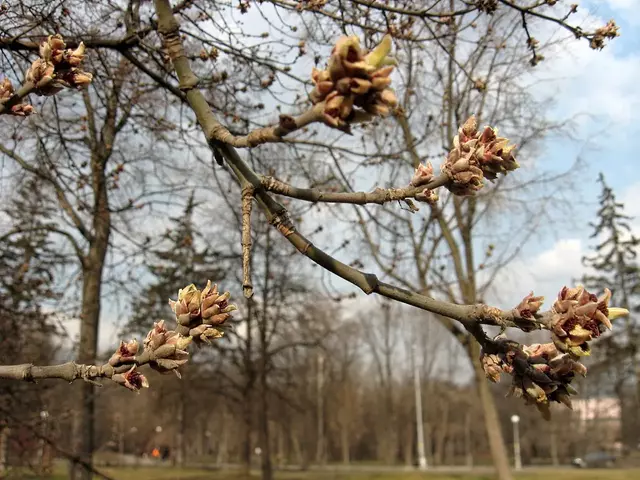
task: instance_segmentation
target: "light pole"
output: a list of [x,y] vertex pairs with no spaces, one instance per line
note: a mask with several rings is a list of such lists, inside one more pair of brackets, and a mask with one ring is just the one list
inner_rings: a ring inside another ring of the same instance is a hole
[[155,429],[155,445],[153,450],[152,455],[156,460],[160,460],[161,458],[161,454],[159,442],[159,437],[163,430],[162,426],[158,425]]
[[419,465],[419,469],[425,471],[428,467],[427,461],[425,453],[423,416],[422,407],[421,391],[420,378],[417,359],[416,356],[416,346],[414,342],[412,346],[414,374],[415,403],[416,411],[417,446]]
[[515,470],[519,472],[522,468],[521,456],[520,451],[519,424],[520,418],[518,415],[512,415],[511,420],[513,427],[513,436],[514,456]]
[[41,471],[45,472],[48,466],[47,464],[46,451],[46,442],[45,440],[48,434],[48,421],[49,415],[48,411],[44,410],[40,412],[41,424],[41,432],[42,438],[40,439],[39,458]]
[[206,430],[204,434],[204,435],[206,439],[206,445],[205,450],[206,448],[205,455],[208,457],[211,453],[211,438],[212,434],[210,430]]

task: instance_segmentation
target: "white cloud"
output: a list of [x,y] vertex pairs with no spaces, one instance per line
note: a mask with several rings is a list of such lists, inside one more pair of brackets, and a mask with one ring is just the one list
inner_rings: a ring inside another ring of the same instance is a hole
[[638,196],[640,192],[640,181],[637,181],[626,188],[619,197],[619,200],[624,204],[625,214],[634,217],[633,225],[640,228],[640,203],[638,200]]
[[[637,79],[640,75],[640,54],[636,52],[629,54],[620,54],[621,48],[626,42],[633,42],[632,32],[607,42],[603,50],[597,51],[591,49],[587,40],[574,38],[565,30],[550,22],[537,22],[532,28],[535,35],[545,47],[542,52],[547,59],[532,70],[531,83],[528,87],[539,97],[546,98],[553,97],[556,116],[563,120],[574,115],[585,114],[595,116],[600,127],[605,123],[629,124],[633,119],[637,119],[640,105],[640,92],[637,88]],[[586,31],[605,25],[608,19],[598,7],[601,3],[597,2],[580,9],[578,14],[571,17],[569,23],[580,27]],[[622,6],[626,2],[638,4],[638,0],[616,0]],[[586,116],[581,119],[581,127],[588,121]]]
[[[119,343],[118,333],[120,326],[117,322],[112,319],[106,318],[103,316],[100,321],[98,336],[98,352],[101,353],[105,351],[115,350]],[[62,341],[64,346],[70,348],[78,342],[80,330],[80,320],[76,318],[70,318],[63,315],[58,315],[56,319],[59,324],[64,328],[66,335],[66,341]]]
[[[494,284],[493,290],[486,300],[489,303],[505,308],[512,308],[527,294],[532,290],[538,295],[544,295],[549,304],[563,286],[572,284],[583,276],[586,270],[582,263],[582,257],[590,253],[590,247],[595,240],[585,237],[591,232],[584,229],[584,238],[567,237],[558,240],[549,248],[525,260],[526,253],[507,266],[498,276]],[[617,199],[623,203],[625,208],[625,214],[634,217],[631,223],[632,230],[636,236],[640,236],[640,203],[636,200],[640,190],[640,182],[636,182],[617,194]],[[479,280],[484,280],[480,275]]]
[[[583,13],[588,12],[594,15],[606,16],[607,20],[612,17],[618,25],[626,26],[629,25],[636,25],[640,24],[640,12],[638,9],[639,4],[638,0],[584,0],[578,3],[579,5],[578,12]],[[623,28],[623,34],[628,32],[627,28]]]
[[601,3],[605,3],[613,12],[616,17],[620,16],[619,21],[623,21],[632,24],[636,24],[640,23],[640,13],[638,7],[639,5],[638,0],[597,0],[592,4],[595,6]]
[[489,295],[485,300],[489,303],[505,308],[512,308],[526,295],[532,290],[537,295],[542,295],[549,300],[553,299],[563,286],[571,284],[573,280],[578,278],[585,272],[580,260],[585,252],[584,243],[579,239],[573,238],[559,239],[554,245],[529,259],[521,258],[511,263],[499,274]]
[[631,9],[632,6],[637,6],[638,4],[637,0],[604,0],[604,2],[609,4],[612,9]]

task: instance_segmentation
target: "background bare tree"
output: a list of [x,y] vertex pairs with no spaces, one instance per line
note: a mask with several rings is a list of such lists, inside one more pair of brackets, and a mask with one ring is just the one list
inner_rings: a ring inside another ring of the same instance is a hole
[[[531,32],[540,21],[550,22],[590,42],[595,50],[618,33],[614,22],[590,32],[566,23],[576,7],[564,12],[550,3],[439,1],[426,11],[418,2],[291,3],[279,0],[258,3],[138,1],[98,3],[95,8],[76,1],[63,8],[34,1],[20,2],[3,12],[1,48],[10,53],[3,60],[17,89],[4,82],[0,112],[20,116],[39,111],[39,119],[16,123],[0,150],[18,169],[39,180],[61,210],[45,231],[62,237],[75,256],[80,281],[78,309],[81,321],[78,361],[92,366],[97,360],[97,335],[107,267],[111,267],[114,285],[127,287],[151,241],[141,231],[157,229],[169,216],[163,211],[153,223],[154,203],[176,209],[175,193],[211,185],[197,181],[212,157],[228,171],[218,184],[220,207],[215,209],[214,221],[231,212],[242,255],[245,330],[231,340],[245,405],[244,460],[248,464],[254,387],[259,395],[258,436],[264,478],[272,478],[270,405],[273,397],[291,387],[274,388],[281,356],[300,355],[299,368],[316,364],[315,420],[317,460],[326,458],[325,368],[315,355],[297,350],[320,346],[330,321],[304,311],[307,287],[288,268],[293,249],[284,250],[275,233],[250,210],[255,202],[270,223],[299,253],[360,289],[431,311],[469,353],[476,378],[513,374],[516,388],[544,412],[550,401],[562,401],[585,342],[578,344],[560,327],[568,321],[564,302],[586,303],[593,312],[585,319],[599,336],[599,324],[607,325],[608,296],[596,301],[581,290],[563,291],[553,311],[539,312],[540,300],[530,295],[514,310],[499,310],[483,304],[495,277],[536,227],[530,216],[517,218],[524,234],[505,249],[479,244],[475,232],[491,218],[500,218],[500,230],[513,233],[512,216],[503,215],[506,203],[520,201],[527,213],[537,211],[550,197],[527,198],[524,183],[503,180],[473,196],[483,183],[518,167],[507,141],[490,128],[481,131],[476,120],[501,126],[529,155],[543,134],[558,126],[547,123],[519,80],[525,63],[539,64],[541,47]],[[410,389],[392,388],[411,379],[407,373],[390,368],[399,344],[389,309],[382,307],[382,321],[373,329],[364,329],[387,413],[388,436],[378,434],[377,453],[389,461],[410,460],[413,440],[405,406]],[[571,374],[532,380],[534,349],[500,337],[490,339],[482,326],[554,329],[555,341],[544,355],[564,361]],[[89,478],[94,447],[95,401],[92,382],[82,382],[74,440],[77,457],[71,477]],[[312,203],[352,203],[356,209],[316,208],[321,228],[328,225],[325,215],[339,217],[325,233],[317,228],[313,239],[355,258],[349,265],[321,250],[294,227],[308,210],[282,200],[283,196]],[[477,381],[489,442],[500,478],[510,478],[499,418],[488,383]],[[173,306],[179,324],[174,339],[200,339],[184,315],[199,321],[203,331],[215,331],[185,298],[215,296],[216,308],[226,308],[226,294],[188,287]],[[439,460],[454,448],[454,430],[446,420],[432,439]],[[393,61],[388,57],[393,37],[398,48],[397,91],[389,89]],[[312,71],[313,89],[306,89],[309,66],[321,67],[329,53],[328,69]],[[423,161],[446,156],[439,176]],[[296,440],[301,458],[310,458],[309,438]],[[24,103],[29,93],[45,94],[46,102]],[[359,270],[372,259],[381,276]],[[367,256],[349,246],[354,240],[370,249]],[[513,370],[513,356],[524,360],[526,370]],[[249,34],[244,23],[250,21],[265,32]],[[269,149],[264,143],[287,143],[288,149]],[[82,93],[57,91],[90,84]],[[356,191],[374,182],[381,187],[371,192]],[[61,38],[46,35],[60,32],[73,49],[66,50]],[[435,190],[449,190],[438,203]],[[235,148],[250,148],[252,153],[241,156]],[[43,37],[49,38],[32,64]],[[418,201],[429,212],[416,214]],[[227,347],[220,342],[218,352],[222,358]],[[375,214],[363,204],[378,204]],[[392,122],[377,119],[394,113]],[[350,447],[342,444],[343,459]]]

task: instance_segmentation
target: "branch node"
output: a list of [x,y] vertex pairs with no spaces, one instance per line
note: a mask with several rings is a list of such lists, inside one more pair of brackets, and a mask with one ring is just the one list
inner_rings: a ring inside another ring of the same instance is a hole
[[360,285],[360,288],[368,295],[377,291],[379,283],[377,276],[375,274],[365,273],[363,275],[365,279],[365,286]]
[[29,364],[25,369],[23,373],[23,380],[28,382],[35,383],[36,383],[32,375],[32,369],[34,365],[33,364]]

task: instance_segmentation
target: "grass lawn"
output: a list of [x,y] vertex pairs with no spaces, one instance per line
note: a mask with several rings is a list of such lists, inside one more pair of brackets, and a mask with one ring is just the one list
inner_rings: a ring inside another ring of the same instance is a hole
[[[275,480],[493,480],[494,476],[489,472],[484,470],[476,473],[472,472],[458,473],[430,472],[425,473],[400,471],[375,473],[367,472],[276,472]],[[217,471],[193,469],[176,469],[167,467],[151,468],[141,467],[139,468],[105,468],[100,470],[115,480],[243,480],[247,477],[237,472],[227,471]],[[595,469],[581,470],[568,468],[564,469],[541,468],[528,470],[515,475],[516,480],[547,480],[551,479],[574,480],[633,480],[640,479],[640,469]],[[63,480],[67,478],[64,471],[59,471],[52,477],[47,480]],[[250,479],[260,479],[259,472],[253,472]],[[39,477],[21,477],[34,479]]]

